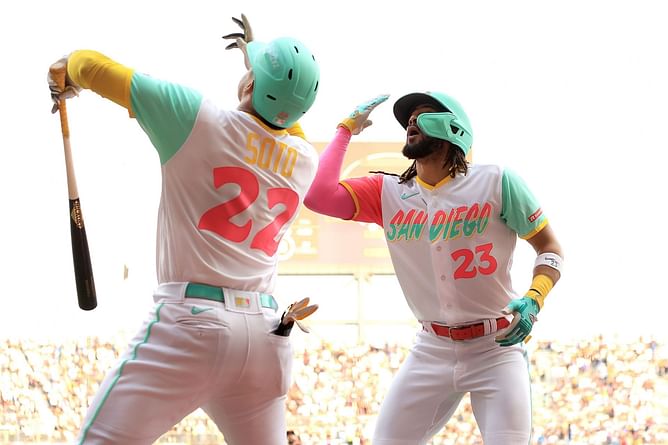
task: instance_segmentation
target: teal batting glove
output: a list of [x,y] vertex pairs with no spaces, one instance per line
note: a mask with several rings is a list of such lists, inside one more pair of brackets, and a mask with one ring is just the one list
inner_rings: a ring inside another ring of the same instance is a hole
[[503,346],[510,346],[524,341],[530,333],[534,324],[537,320],[537,315],[540,309],[537,302],[527,296],[521,298],[512,300],[501,312],[507,315],[511,314],[515,315],[510,325],[503,333],[496,337],[496,342]]
[[356,107],[354,111],[338,125],[346,128],[350,131],[352,135],[356,135],[372,124],[372,121],[368,119],[369,115],[377,106],[386,101],[390,96],[386,94],[382,94]]

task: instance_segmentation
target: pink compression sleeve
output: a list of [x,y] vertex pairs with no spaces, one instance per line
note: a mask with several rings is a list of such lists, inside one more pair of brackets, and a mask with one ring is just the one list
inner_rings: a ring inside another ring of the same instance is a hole
[[354,201],[348,190],[339,183],[341,169],[346,151],[351,138],[350,131],[340,126],[334,138],[325,149],[320,156],[318,169],[314,180],[304,200],[305,206],[315,212],[343,219],[351,219],[356,210]]

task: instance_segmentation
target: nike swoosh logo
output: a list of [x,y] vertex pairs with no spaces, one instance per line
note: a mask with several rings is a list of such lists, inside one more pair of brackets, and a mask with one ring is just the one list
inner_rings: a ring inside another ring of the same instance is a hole
[[209,311],[214,309],[212,308],[201,308],[194,306],[191,309],[191,314],[193,315],[197,315],[204,312]]
[[404,200],[417,195],[420,193],[418,192],[416,192],[411,194],[401,193],[403,194],[399,197],[403,200]]

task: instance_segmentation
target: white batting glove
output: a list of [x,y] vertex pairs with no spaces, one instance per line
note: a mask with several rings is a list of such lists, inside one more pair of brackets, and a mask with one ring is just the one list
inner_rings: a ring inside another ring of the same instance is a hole
[[300,321],[306,318],[312,314],[318,309],[318,305],[309,305],[310,299],[307,297],[290,305],[284,313],[278,328],[274,332],[275,334],[285,336],[289,335],[294,324],[296,323],[299,328],[305,333],[309,333],[310,329],[304,325]]
[[388,99],[390,95],[382,94],[356,107],[354,111],[347,117],[341,121],[338,126],[342,126],[348,129],[352,135],[358,135],[366,128],[373,124],[368,118],[371,112],[379,105]]
[[[51,112],[56,113],[59,108],[60,99],[67,99],[78,96],[82,88],[75,84],[66,75],[66,85],[64,89],[60,88],[52,77],[50,71],[47,74],[47,78],[52,100],[54,103]],[[68,56],[64,56],[52,64],[53,65],[63,64],[67,66],[69,55]]]

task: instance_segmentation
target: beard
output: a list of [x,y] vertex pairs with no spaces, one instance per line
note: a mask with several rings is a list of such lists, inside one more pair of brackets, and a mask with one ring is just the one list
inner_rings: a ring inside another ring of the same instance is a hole
[[412,144],[406,144],[402,150],[402,154],[407,158],[413,160],[422,158],[438,151],[441,147],[441,140],[431,137],[425,136],[422,141]]

